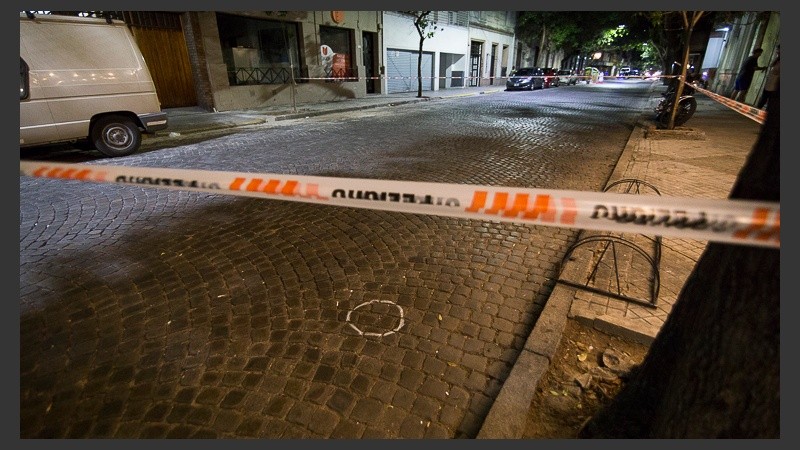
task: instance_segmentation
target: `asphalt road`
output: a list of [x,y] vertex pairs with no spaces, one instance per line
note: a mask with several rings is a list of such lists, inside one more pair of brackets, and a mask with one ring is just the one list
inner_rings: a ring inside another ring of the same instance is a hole
[[[577,230],[335,207],[130,186],[20,177],[20,438],[474,438],[554,286],[555,272]],[[611,83],[459,98],[255,126],[183,140],[168,147],[148,147],[129,157],[95,160],[93,154],[71,151],[51,153],[47,158],[108,164],[600,191],[607,182],[648,97],[646,83]]]

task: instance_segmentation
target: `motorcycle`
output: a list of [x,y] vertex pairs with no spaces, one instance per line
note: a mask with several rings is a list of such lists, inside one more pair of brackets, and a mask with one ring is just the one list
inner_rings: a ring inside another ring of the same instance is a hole
[[[678,101],[678,107],[674,121],[674,126],[678,126],[682,125],[690,119],[694,113],[697,107],[697,102],[694,96],[695,92],[692,82],[684,84],[682,95]],[[664,128],[668,126],[669,121],[677,91],[677,87],[681,82],[679,78],[674,78],[671,82],[666,92],[662,93],[663,98],[655,109],[657,123],[660,128]]]

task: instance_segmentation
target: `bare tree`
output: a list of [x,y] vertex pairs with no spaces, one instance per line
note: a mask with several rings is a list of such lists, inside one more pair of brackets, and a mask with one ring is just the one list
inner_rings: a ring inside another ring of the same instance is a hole
[[413,16],[414,18],[414,25],[419,37],[419,46],[417,74],[418,76],[418,90],[417,97],[422,97],[422,72],[421,72],[423,52],[423,46],[425,39],[433,37],[438,28],[435,21],[431,20],[430,15],[432,11],[404,11],[404,12]]
[[[681,291],[670,315],[652,344],[643,363],[609,405],[589,420],[579,434],[582,438],[780,438],[780,249],[710,243]],[[738,177],[729,198],[769,201],[780,201],[780,104],[779,91],[767,107],[767,118],[756,143]]]

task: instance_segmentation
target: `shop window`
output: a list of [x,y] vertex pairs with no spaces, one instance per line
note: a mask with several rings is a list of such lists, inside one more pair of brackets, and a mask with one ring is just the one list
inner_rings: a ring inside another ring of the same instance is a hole
[[357,74],[354,68],[353,34],[351,30],[333,27],[320,26],[320,35],[322,66],[326,77],[337,78],[346,78],[342,81],[357,81]]
[[299,29],[297,23],[260,19],[217,13],[217,21],[224,62],[228,70],[230,85],[275,84],[284,84],[301,77],[300,72],[301,63],[299,48]]

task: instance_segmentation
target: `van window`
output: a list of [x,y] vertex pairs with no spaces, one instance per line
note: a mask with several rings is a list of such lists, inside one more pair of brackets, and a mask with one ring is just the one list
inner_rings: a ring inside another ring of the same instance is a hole
[[28,99],[29,94],[29,70],[28,66],[22,58],[20,58],[20,100]]

